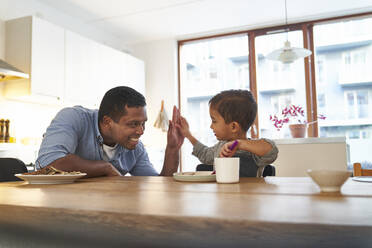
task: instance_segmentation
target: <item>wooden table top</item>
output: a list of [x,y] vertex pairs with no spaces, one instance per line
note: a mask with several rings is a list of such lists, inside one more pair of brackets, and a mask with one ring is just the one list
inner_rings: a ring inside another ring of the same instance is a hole
[[[177,182],[171,177],[113,177],[105,178],[82,179],[73,184],[57,185],[32,185],[22,182],[0,183],[0,223],[17,226],[27,223],[30,228],[50,226],[60,230],[73,229],[72,225],[83,225],[87,229],[102,225],[123,229],[131,227],[141,232],[152,230],[159,237],[158,227],[163,227],[167,235],[177,230],[193,237],[197,236],[196,231],[207,230],[216,232],[216,228],[240,235],[241,230],[251,230],[252,225],[263,228],[267,233],[277,233],[283,230],[299,230],[300,227],[328,231],[337,229],[339,234],[354,228],[358,233],[368,232],[372,234],[372,184],[352,181],[350,178],[344,185],[339,193],[321,193],[316,185],[308,178],[285,178],[277,177],[255,178],[241,178],[238,184],[197,183]],[[246,244],[243,238],[246,234],[240,236],[242,244]],[[159,238],[159,245],[164,246]],[[68,219],[70,224],[64,222]],[[9,220],[8,216],[14,216]],[[200,240],[204,240],[201,235]]]

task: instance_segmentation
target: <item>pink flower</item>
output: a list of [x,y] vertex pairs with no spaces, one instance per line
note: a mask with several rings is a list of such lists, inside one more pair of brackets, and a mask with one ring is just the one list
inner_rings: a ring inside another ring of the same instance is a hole
[[[301,124],[305,124],[310,125],[316,122],[317,122],[317,120],[309,123],[306,121],[304,113],[305,113],[304,109],[300,106],[292,105],[289,106],[284,108],[281,112],[281,118],[275,115],[270,115],[270,120],[278,131],[282,128],[284,124],[289,123],[292,118],[292,122],[298,123]],[[318,118],[319,119],[323,120],[327,118],[323,115],[319,113]]]

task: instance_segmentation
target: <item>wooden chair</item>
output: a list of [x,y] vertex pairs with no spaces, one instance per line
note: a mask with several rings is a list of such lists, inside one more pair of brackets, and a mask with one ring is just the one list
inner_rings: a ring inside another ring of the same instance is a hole
[[15,174],[28,172],[27,168],[23,161],[20,160],[15,158],[0,158],[0,182],[13,181],[20,181],[22,180],[13,175]]
[[353,166],[353,176],[372,176],[372,169],[363,169],[361,168],[361,164],[359,163],[354,163]]

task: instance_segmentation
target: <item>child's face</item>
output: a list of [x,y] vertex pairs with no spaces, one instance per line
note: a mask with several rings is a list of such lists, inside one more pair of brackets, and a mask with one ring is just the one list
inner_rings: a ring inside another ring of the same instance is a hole
[[227,124],[226,124],[224,119],[215,109],[211,108],[209,109],[211,120],[212,122],[210,127],[213,131],[215,135],[218,140],[230,140],[231,138],[230,126]]

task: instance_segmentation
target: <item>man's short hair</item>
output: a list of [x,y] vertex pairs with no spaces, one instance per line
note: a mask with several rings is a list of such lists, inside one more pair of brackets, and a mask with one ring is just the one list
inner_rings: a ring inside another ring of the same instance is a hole
[[234,121],[238,123],[244,131],[248,131],[248,130],[253,123],[256,117],[257,111],[257,104],[251,92],[247,90],[227,90],[221,92],[210,99],[209,103],[210,107],[218,112],[223,118],[227,124],[228,124]]
[[98,113],[98,119],[100,123],[104,116],[108,116],[116,122],[118,122],[122,116],[126,114],[125,106],[130,107],[142,107],[146,106],[146,102],[144,96],[140,93],[133,89],[129,87],[124,86],[120,86],[111,89],[105,93],[100,105]]

